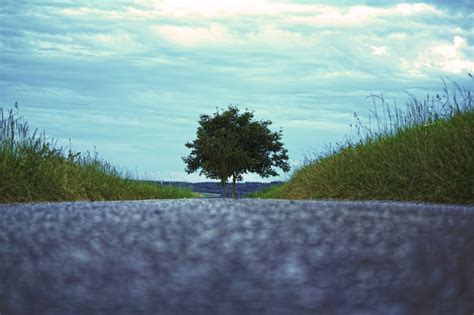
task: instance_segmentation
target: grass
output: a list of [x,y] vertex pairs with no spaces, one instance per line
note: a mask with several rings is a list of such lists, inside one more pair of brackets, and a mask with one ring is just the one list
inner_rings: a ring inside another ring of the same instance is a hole
[[285,184],[257,193],[254,197],[265,198],[306,199],[392,200],[422,201],[446,203],[474,204],[474,105],[471,92],[452,82],[452,87],[448,89],[446,82],[441,94],[419,101],[415,96],[410,96],[405,109],[401,110],[395,104],[390,104],[381,96],[370,96],[375,101],[369,124],[363,124],[359,116],[355,115],[357,133],[302,167]]
[[170,186],[164,187],[151,183],[135,181],[128,175],[118,170],[108,162],[100,158],[97,154],[81,154],[57,147],[56,143],[37,131],[31,132],[26,121],[18,114],[18,105],[15,103],[15,108],[5,112],[1,108],[0,151],[0,202],[17,202],[83,200],[123,200],[177,198],[188,198],[197,196],[189,189],[182,189]]

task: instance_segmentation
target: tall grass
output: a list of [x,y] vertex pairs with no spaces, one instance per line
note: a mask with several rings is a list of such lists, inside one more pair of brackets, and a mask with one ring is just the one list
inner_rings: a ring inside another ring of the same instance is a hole
[[191,190],[172,187],[164,187],[149,183],[142,183],[135,181],[128,175],[118,170],[108,162],[102,159],[96,154],[82,154],[57,146],[55,142],[36,130],[31,131],[26,120],[19,115],[17,103],[13,109],[7,110],[1,109],[0,140],[0,202],[60,201],[67,200],[113,200],[136,199],[183,198],[195,196]]
[[405,109],[398,107],[396,103],[389,103],[382,96],[371,95],[373,106],[369,120],[365,124],[355,113],[354,133],[343,142],[325,152],[296,172],[289,181],[282,186],[262,192],[256,197],[269,198],[309,199],[317,198],[410,200],[449,203],[474,203],[474,106],[472,93],[452,81],[450,89],[445,81],[441,93],[419,100],[410,94]]

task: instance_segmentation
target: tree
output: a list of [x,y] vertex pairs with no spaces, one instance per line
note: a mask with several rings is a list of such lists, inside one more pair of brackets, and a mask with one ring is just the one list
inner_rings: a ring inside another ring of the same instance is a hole
[[191,149],[191,153],[182,159],[186,164],[186,173],[192,173],[200,170],[200,174],[212,179],[219,179],[226,197],[226,185],[228,178],[232,177],[232,196],[236,197],[236,183],[243,179],[243,174],[250,173],[256,173],[262,177],[276,176],[278,174],[275,168],[280,168],[285,172],[289,172],[288,155],[281,141],[282,135],[282,130],[273,133],[269,128],[271,121],[267,120],[254,121],[254,113],[247,110],[241,113],[236,106],[228,106],[227,110],[218,111],[212,116],[201,114],[196,139],[192,142],[186,143],[186,147]]

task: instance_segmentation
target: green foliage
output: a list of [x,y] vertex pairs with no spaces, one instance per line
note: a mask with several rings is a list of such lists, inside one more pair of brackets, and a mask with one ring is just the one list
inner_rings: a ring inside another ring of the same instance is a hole
[[233,196],[235,196],[235,190],[236,182],[242,180],[242,175],[249,172],[265,177],[278,175],[275,168],[280,168],[285,172],[289,171],[287,150],[283,146],[281,141],[282,131],[272,132],[269,128],[271,121],[255,121],[253,112],[246,111],[241,113],[237,107],[229,106],[227,110],[218,111],[212,116],[201,114],[196,139],[192,142],[186,143],[186,147],[191,149],[191,153],[182,159],[186,164],[186,172],[191,173],[200,170],[200,174],[212,179],[219,179],[224,189],[228,178],[232,177],[233,183]]
[[474,106],[471,92],[464,89],[454,83],[451,91],[445,86],[442,94],[419,101],[410,95],[405,111],[400,110],[394,105],[388,104],[381,96],[373,97],[382,103],[374,103],[371,120],[377,124],[366,127],[356,115],[357,137],[349,138],[346,142],[320,156],[297,171],[287,183],[255,195],[256,197],[267,198],[309,199],[316,198],[402,200],[474,204]]
[[70,150],[55,147],[54,143],[46,138],[44,134],[40,134],[36,131],[31,133],[26,121],[18,113],[18,107],[15,103],[16,111],[10,110],[5,114],[2,108],[1,112],[0,139],[0,202],[60,201],[67,200],[112,200],[135,199],[182,198],[195,196],[190,190],[179,189],[172,187],[162,187],[154,184],[134,182],[129,176],[125,176],[109,163],[101,159],[96,155],[75,153]]
[[246,195],[246,197],[251,198],[276,199],[281,199],[281,197],[280,197],[283,193],[285,189],[287,183],[283,183],[283,184],[272,186],[260,191],[259,191]]

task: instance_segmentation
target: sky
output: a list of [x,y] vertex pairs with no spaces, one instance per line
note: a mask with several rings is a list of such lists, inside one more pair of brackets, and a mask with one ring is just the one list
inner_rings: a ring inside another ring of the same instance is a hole
[[[272,1],[266,0],[82,1],[43,1],[1,0],[0,5],[0,107],[11,108],[16,101],[31,127],[43,130],[60,145],[67,145],[70,138],[75,151],[95,151],[122,170],[128,170],[140,178],[157,180],[204,181],[197,173],[187,175],[182,157],[190,153],[184,143],[194,140],[200,114],[210,114],[231,104],[254,111],[257,119],[271,120],[273,130],[283,129],[283,142],[289,153],[291,165],[297,168],[308,157],[323,151],[327,145],[337,143],[351,132],[350,124],[354,122],[354,112],[366,119],[372,104],[367,95],[381,93],[403,105],[408,92],[421,97],[441,90],[443,77],[469,87],[468,72],[474,73],[474,4],[471,0],[414,2],[388,1]],[[244,181],[263,180],[255,175],[246,175]],[[288,175],[284,175],[264,180],[287,179]]]

